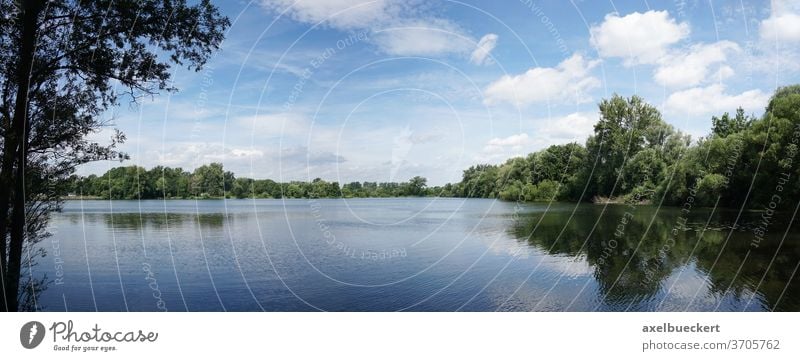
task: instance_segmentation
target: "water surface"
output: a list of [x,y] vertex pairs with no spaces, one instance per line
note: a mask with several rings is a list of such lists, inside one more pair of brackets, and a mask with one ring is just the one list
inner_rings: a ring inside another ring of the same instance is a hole
[[800,311],[800,285],[796,275],[800,259],[800,232],[786,228],[791,222],[775,220],[763,238],[753,242],[761,213],[728,210],[664,208],[638,206],[553,203],[520,204],[482,199],[396,198],[386,199],[142,201],[68,201],[63,212],[55,215],[50,228],[53,236],[41,244],[49,254],[37,266],[35,274],[46,275],[53,282],[40,297],[40,306],[49,311],[307,311],[312,310],[345,311],[715,311]]

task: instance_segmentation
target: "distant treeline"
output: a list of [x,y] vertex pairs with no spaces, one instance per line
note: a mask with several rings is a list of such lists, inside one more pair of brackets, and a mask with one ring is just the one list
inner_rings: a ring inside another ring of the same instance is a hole
[[777,89],[761,117],[748,116],[739,108],[735,113],[712,117],[712,133],[696,142],[664,121],[657,109],[636,96],[626,98],[616,95],[599,103],[600,117],[585,145],[574,143],[555,145],[524,157],[513,158],[500,165],[482,164],[465,169],[461,182],[428,188],[425,177],[415,177],[404,183],[355,182],[344,184],[317,179],[310,182],[279,182],[236,177],[217,163],[202,166],[190,172],[178,168],[158,167],[148,170],[134,166],[113,168],[101,176],[71,177],[71,194],[115,199],[252,197],[261,198],[283,198],[380,197],[427,196],[493,198],[516,201],[549,201],[554,200],[644,203],[685,206],[769,207],[774,210],[781,202],[798,201],[800,172],[796,159],[800,142],[800,85]]
[[222,163],[213,163],[196,168],[192,173],[179,168],[158,166],[149,170],[136,166],[128,166],[112,168],[103,175],[72,176],[69,181],[69,195],[107,199],[163,199],[212,198],[312,198],[427,196],[436,189],[428,189],[425,177],[415,177],[406,182],[387,182],[383,183],[371,182],[353,182],[340,186],[338,182],[330,182],[317,178],[310,182],[295,181],[280,183],[269,179],[259,180],[243,177],[236,177],[231,171],[224,171]]

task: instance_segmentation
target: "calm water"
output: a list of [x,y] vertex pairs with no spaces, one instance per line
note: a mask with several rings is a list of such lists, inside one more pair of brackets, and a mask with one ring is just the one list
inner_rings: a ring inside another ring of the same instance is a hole
[[46,274],[53,283],[40,297],[40,305],[49,311],[160,311],[305,311],[309,310],[352,311],[496,311],[600,311],[765,310],[800,311],[800,275],[795,274],[800,263],[800,231],[786,228],[787,221],[775,221],[757,247],[751,244],[760,213],[696,209],[686,213],[678,208],[666,208],[561,204],[523,204],[475,199],[403,199],[168,201],[70,201],[51,223],[52,239],[42,243],[49,255],[40,261],[35,273]]

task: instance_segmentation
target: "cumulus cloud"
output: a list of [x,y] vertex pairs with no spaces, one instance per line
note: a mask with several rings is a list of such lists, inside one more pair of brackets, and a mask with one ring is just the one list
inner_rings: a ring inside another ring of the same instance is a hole
[[795,42],[800,41],[800,15],[792,13],[769,17],[761,23],[759,29],[762,39],[769,41],[780,41]]
[[649,11],[644,13],[637,12],[623,16],[616,14],[608,14],[602,23],[591,28],[591,43],[603,57],[622,58],[624,66],[643,65],[654,65],[653,79],[657,84],[670,88],[688,88],[721,81],[734,75],[734,69],[727,64],[731,55],[742,53],[741,47],[734,42],[725,40],[712,43],[697,43],[681,46],[681,41],[685,40],[690,33],[689,23],[676,21],[667,11]]
[[537,133],[539,139],[547,141],[552,144],[556,144],[574,141],[583,142],[593,131],[595,122],[598,118],[596,114],[584,113],[574,113],[561,117],[550,118],[540,121],[543,125]]
[[485,104],[495,104],[503,102],[522,105],[550,101],[570,101],[580,103],[590,101],[587,93],[600,85],[599,79],[590,75],[590,71],[599,64],[599,60],[588,60],[579,54],[575,54],[552,68],[535,67],[522,74],[513,76],[506,75],[489,85],[485,91]]
[[695,44],[685,51],[677,51],[661,59],[657,68],[654,73],[654,80],[661,85],[669,87],[689,87],[698,85],[704,82],[712,73],[716,75],[716,80],[733,75],[733,69],[725,65],[729,54],[741,52],[741,48],[737,44],[730,41],[721,41],[711,44]]
[[800,42],[800,1],[794,0],[777,0],[772,2],[771,13],[769,17],[761,22],[759,28],[759,34],[763,40],[771,42]]
[[757,89],[745,91],[739,94],[727,94],[723,85],[716,84],[705,87],[696,87],[674,93],[669,96],[664,105],[665,110],[677,114],[686,114],[695,116],[726,112],[731,112],[740,106],[747,111],[755,112],[764,108],[769,100],[769,95]]
[[416,6],[416,2],[396,0],[261,0],[262,7],[277,14],[283,13],[294,20],[308,24],[325,26],[344,31],[370,31],[369,40],[387,54],[401,56],[437,56],[454,53],[468,54],[476,41],[454,23],[446,19],[427,14],[420,10],[423,6]]
[[485,149],[488,148],[509,147],[518,151],[523,145],[527,144],[529,138],[526,133],[521,133],[502,138],[492,138],[487,144]]
[[590,30],[591,37],[590,41],[602,57],[617,57],[625,59],[626,65],[645,64],[653,64],[666,55],[669,47],[687,37],[690,31],[688,23],[679,23],[674,19],[670,17],[667,11],[650,11],[643,13],[637,12],[621,17],[617,14],[608,14],[600,25],[592,26]]
[[491,64],[492,60],[489,56],[496,45],[498,39],[498,35],[490,33],[483,36],[478,43],[475,49],[470,56],[470,61],[474,64],[478,65]]

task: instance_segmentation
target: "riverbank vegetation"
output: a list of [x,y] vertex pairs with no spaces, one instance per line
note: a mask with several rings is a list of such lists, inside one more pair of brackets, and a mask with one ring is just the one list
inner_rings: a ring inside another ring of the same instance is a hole
[[779,88],[770,100],[764,114],[758,117],[748,115],[741,109],[713,117],[711,133],[695,142],[663,120],[657,109],[637,97],[624,98],[616,95],[599,103],[600,119],[584,145],[575,143],[552,146],[524,157],[513,158],[500,165],[477,165],[466,170],[460,183],[446,186],[454,196],[500,198],[506,200],[543,201],[555,200],[648,203],[682,206],[715,206],[754,208],[770,207],[775,203],[798,199],[800,171],[796,159],[800,142],[800,85]]
[[118,199],[178,199],[199,198],[204,199],[227,198],[311,198],[428,196],[430,191],[426,186],[427,179],[420,177],[415,177],[406,182],[353,182],[342,185],[317,178],[310,182],[295,181],[287,182],[277,182],[269,179],[259,180],[243,177],[236,177],[231,171],[225,171],[221,163],[212,163],[199,167],[191,172],[182,169],[158,166],[148,170],[137,166],[129,166],[112,168],[101,176],[91,175],[87,177],[74,176],[70,179],[69,196],[83,198]]
[[600,118],[585,144],[573,143],[551,146],[523,157],[512,158],[499,165],[481,164],[465,169],[461,182],[428,188],[425,177],[415,177],[404,183],[355,182],[343,184],[317,179],[310,182],[279,182],[236,177],[217,163],[202,166],[191,172],[178,168],[156,167],[149,170],[134,166],[113,168],[101,176],[71,177],[70,194],[110,199],[187,198],[309,198],[429,196],[492,198],[514,201],[549,201],[554,200],[600,202],[651,203],[667,205],[761,207],[783,199],[797,199],[800,188],[791,186],[800,176],[795,161],[800,141],[800,85],[779,88],[771,99],[764,114],[759,117],[748,115],[741,109],[713,117],[710,135],[695,141],[663,120],[659,111],[637,96],[627,98],[616,95],[599,103]]

